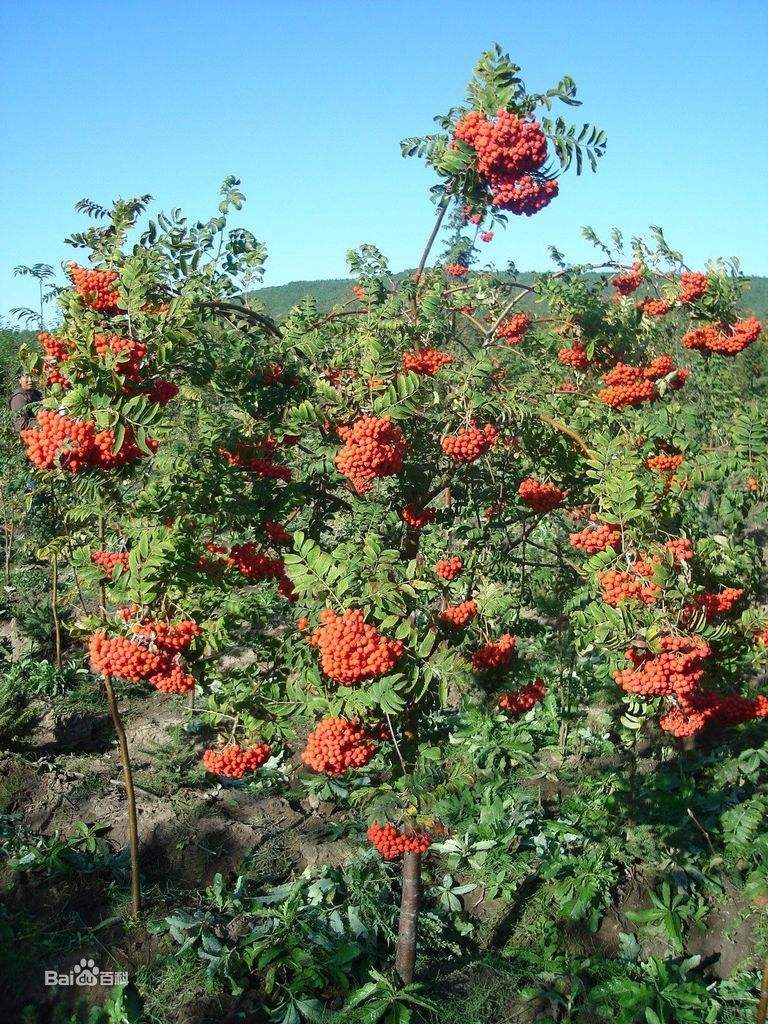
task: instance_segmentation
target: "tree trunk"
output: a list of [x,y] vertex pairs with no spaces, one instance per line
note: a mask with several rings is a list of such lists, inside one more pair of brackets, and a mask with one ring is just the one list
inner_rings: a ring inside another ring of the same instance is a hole
[[757,1014],[757,1024],[765,1024],[768,1013],[768,958],[766,958],[763,969],[759,1004]]
[[404,984],[408,984],[413,981],[416,952],[417,928],[420,905],[421,857],[419,853],[406,852],[403,856],[402,879],[402,891],[395,966],[397,972]]
[[124,781],[127,795],[131,878],[132,909],[135,916],[139,916],[141,912],[141,900],[137,820],[135,794],[126,735],[120,715],[114,690],[110,678],[105,676],[104,681],[112,719],[118,740]]
[[58,555],[54,554],[52,558],[51,601],[51,605],[54,628],[54,661],[56,668],[60,669],[62,665],[61,640],[61,625],[59,616],[58,601]]

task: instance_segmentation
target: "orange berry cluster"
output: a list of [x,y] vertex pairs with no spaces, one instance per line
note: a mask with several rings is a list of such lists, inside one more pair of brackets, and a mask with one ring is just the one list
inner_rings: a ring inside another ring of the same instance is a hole
[[321,656],[321,667],[326,676],[342,685],[348,686],[383,675],[392,670],[403,653],[403,642],[398,640],[393,641],[382,635],[372,626],[365,622],[362,609],[347,609],[340,615],[329,609],[324,609],[320,614],[321,625],[317,628],[309,639],[309,643],[318,648]]
[[422,375],[433,376],[437,374],[441,368],[454,363],[454,357],[433,348],[424,348],[417,352],[407,352],[403,354],[402,360],[403,368],[407,371],[412,371]]
[[449,606],[439,613],[439,617],[440,621],[455,628],[464,628],[477,614],[477,603],[473,600],[469,600],[454,606]]
[[472,654],[471,663],[473,671],[477,672],[486,671],[496,671],[508,665],[516,649],[516,637],[505,633],[498,641],[489,642]]
[[622,536],[620,528],[616,524],[606,523],[600,523],[594,526],[590,526],[579,532],[569,534],[569,541],[571,546],[592,555],[610,548],[618,551],[621,545]]
[[685,618],[699,612],[703,612],[708,622],[719,615],[728,613],[743,596],[745,592],[743,588],[736,588],[728,587],[717,593],[704,593],[696,596],[684,609]]
[[69,272],[77,292],[91,309],[108,313],[113,313],[117,311],[119,306],[119,294],[114,285],[118,278],[117,272],[110,270],[88,270],[71,261],[69,265]]
[[461,572],[463,568],[463,560],[458,556],[452,556],[446,559],[441,559],[436,562],[434,566],[434,570],[437,575],[449,582],[454,580]]
[[653,382],[642,378],[642,374],[631,383],[615,385],[602,389],[598,392],[598,400],[612,408],[631,407],[636,407],[646,402],[652,402],[658,398],[658,392]]
[[362,494],[371,490],[375,479],[398,473],[401,469],[407,446],[401,430],[393,424],[390,417],[362,416],[349,427],[338,427],[338,433],[345,445],[337,452],[335,463],[339,472],[350,480],[356,492]]
[[[670,357],[666,355],[657,358],[647,367],[636,367],[620,362],[602,378],[607,387],[598,392],[598,400],[611,407],[637,406],[645,402],[656,400],[659,396],[655,381],[673,372],[674,368]],[[690,373],[685,369],[678,369],[670,381],[670,388],[681,389]]]
[[134,682],[145,680],[161,692],[176,693],[188,692],[195,687],[194,677],[183,671],[180,661],[180,654],[188,648],[192,641],[201,631],[199,626],[189,619],[173,625],[160,621],[145,620],[134,625],[132,638],[122,636],[108,637],[104,631],[95,631],[89,639],[90,665],[95,673]]
[[703,327],[692,329],[683,336],[682,341],[683,346],[689,349],[701,351],[706,351],[726,356],[730,356],[738,354],[756,341],[762,332],[762,326],[759,320],[753,317],[735,322],[730,328],[720,325],[707,325]]
[[665,300],[661,299],[645,298],[638,303],[638,308],[645,316],[652,317],[658,317],[663,316],[669,313],[671,307]]
[[678,538],[673,538],[666,542],[664,548],[672,554],[673,564],[678,565],[683,562],[691,560],[694,556],[694,547],[692,542],[689,538],[683,537]]
[[519,690],[506,693],[501,695],[498,702],[500,708],[515,716],[523,715],[543,699],[546,694],[546,689],[542,679],[538,678]]
[[518,494],[521,500],[531,508],[540,513],[546,513],[561,505],[567,494],[554,484],[539,481],[534,478],[525,478],[518,487]]
[[539,123],[531,119],[525,119],[499,108],[495,120],[490,120],[480,111],[471,111],[456,123],[454,137],[474,149],[477,155],[477,171],[485,178],[491,193],[493,205],[517,214],[531,215],[546,206],[558,192],[558,182],[542,178],[538,173],[547,159],[547,140]]
[[449,276],[456,277],[462,277],[466,275],[468,271],[468,267],[465,264],[456,262],[445,265],[444,269]]
[[658,455],[647,458],[644,464],[646,468],[652,471],[660,473],[674,473],[682,465],[685,460],[683,455],[677,454],[667,454],[663,453]]
[[525,313],[519,313],[499,325],[497,329],[498,336],[504,338],[508,346],[514,346],[520,343],[531,325],[531,318]]
[[65,339],[57,337],[47,332],[40,332],[38,337],[44,352],[44,357],[43,361],[46,374],[46,381],[48,385],[58,384],[67,391],[71,386],[71,382],[67,376],[62,373],[58,365],[61,362],[66,361],[71,354],[73,349],[72,343]]
[[367,837],[385,860],[395,860],[407,852],[419,854],[426,852],[431,844],[431,839],[426,832],[413,829],[408,832],[399,831],[391,822],[383,826],[374,821],[367,830]]
[[242,749],[238,744],[231,744],[219,750],[209,749],[204,752],[202,760],[204,765],[208,772],[229,778],[240,779],[248,772],[254,771],[264,765],[271,755],[271,746],[266,743],[262,743]]
[[531,216],[543,209],[558,195],[559,190],[558,181],[549,179],[542,180],[526,175],[514,180],[506,179],[500,176],[492,175],[489,180],[493,196],[493,205],[517,215]]
[[93,551],[91,554],[91,562],[102,569],[106,576],[112,577],[115,568],[119,565],[125,570],[128,570],[129,560],[129,554],[126,552],[115,553],[106,551]]
[[711,649],[705,640],[699,637],[661,636],[658,642],[660,654],[631,648],[626,651],[625,658],[632,663],[632,668],[618,670],[613,673],[613,678],[624,691],[650,697],[690,694],[698,685],[704,673],[704,661],[711,656]]
[[617,570],[606,570],[598,574],[602,600],[608,605],[615,606],[626,600],[638,600],[645,604],[653,604],[661,594],[661,588],[653,581],[648,579],[642,574],[638,573],[636,564],[634,572],[629,572]]
[[471,111],[458,121],[455,128],[455,138],[464,142],[477,152],[477,170],[486,177],[492,174],[512,176],[540,169],[547,159],[547,139],[537,121],[520,118],[514,113],[499,108],[494,122],[478,111]]
[[644,274],[644,269],[642,264],[635,262],[630,271],[618,274],[611,279],[611,283],[619,296],[626,296],[631,294],[639,288],[643,280]]
[[459,463],[472,463],[489,451],[495,444],[498,438],[498,432],[492,424],[486,424],[483,428],[479,428],[472,422],[470,426],[459,430],[456,434],[447,436],[441,439],[441,448],[446,456]]
[[147,353],[147,347],[142,343],[133,339],[123,338],[117,335],[94,334],[94,345],[97,355],[103,358],[108,354],[118,357],[115,366],[115,370],[122,375],[135,380],[138,376],[141,363]]
[[360,724],[343,717],[330,717],[320,720],[313,731],[308,735],[306,747],[301,756],[302,762],[315,771],[330,776],[337,776],[352,768],[361,768],[368,764],[375,754],[377,749],[369,732]]
[[422,508],[413,504],[409,504],[400,509],[400,517],[404,523],[414,529],[421,529],[435,520],[437,514],[435,509],[429,508]]
[[69,340],[55,336],[47,332],[39,332],[38,338],[44,351],[45,355],[55,362],[65,361],[71,355],[73,348],[73,344]]
[[584,346],[575,342],[571,347],[567,347],[561,348],[558,352],[558,359],[561,364],[572,367],[577,370],[585,370],[592,364]]
[[680,302],[686,304],[691,303],[702,297],[706,293],[708,286],[708,278],[706,274],[701,272],[682,272],[680,279],[681,290],[678,297]]
[[[75,419],[53,410],[43,409],[37,413],[38,426],[20,431],[20,436],[26,447],[27,456],[39,469],[50,470],[57,466],[66,471],[75,474],[89,468],[112,469],[137,460],[145,454],[137,447],[131,428],[126,429],[122,445],[116,453],[112,451],[115,441],[115,435],[112,429],[97,431],[95,424],[91,421]],[[151,450],[156,449],[156,442],[150,439],[146,443]]]

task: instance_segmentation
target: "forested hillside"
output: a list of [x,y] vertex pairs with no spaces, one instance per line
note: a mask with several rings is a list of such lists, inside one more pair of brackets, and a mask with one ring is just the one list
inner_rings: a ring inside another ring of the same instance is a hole
[[[277,320],[282,319],[292,307],[309,295],[315,298],[321,311],[326,312],[335,305],[351,298],[352,279],[321,279],[317,280],[295,281],[283,285],[260,288],[255,294],[259,301],[263,303],[266,310]],[[755,277],[750,279],[750,289],[745,294],[745,311],[763,319],[768,312],[768,277]],[[518,279],[524,283],[531,283],[536,275],[530,272],[521,274]],[[402,278],[406,271],[395,278]]]

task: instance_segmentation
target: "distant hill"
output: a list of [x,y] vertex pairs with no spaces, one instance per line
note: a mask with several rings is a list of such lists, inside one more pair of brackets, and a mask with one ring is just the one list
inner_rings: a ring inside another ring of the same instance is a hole
[[[255,290],[254,297],[261,301],[269,314],[277,321],[282,320],[294,306],[308,296],[315,296],[320,312],[326,312],[334,306],[351,298],[352,279],[323,279],[311,281],[297,281],[278,286],[265,287]],[[752,277],[750,290],[745,293],[744,309],[764,321],[768,316],[768,277]],[[532,273],[522,273],[518,279],[525,284],[533,277]]]

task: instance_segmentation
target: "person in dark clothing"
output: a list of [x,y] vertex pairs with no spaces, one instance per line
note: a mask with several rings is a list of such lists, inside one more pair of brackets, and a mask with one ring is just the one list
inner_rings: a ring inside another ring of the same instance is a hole
[[42,399],[42,393],[35,387],[33,379],[29,374],[22,374],[19,379],[19,386],[9,400],[9,405],[12,415],[14,429],[19,432],[32,426],[35,419],[36,411],[35,407]]

